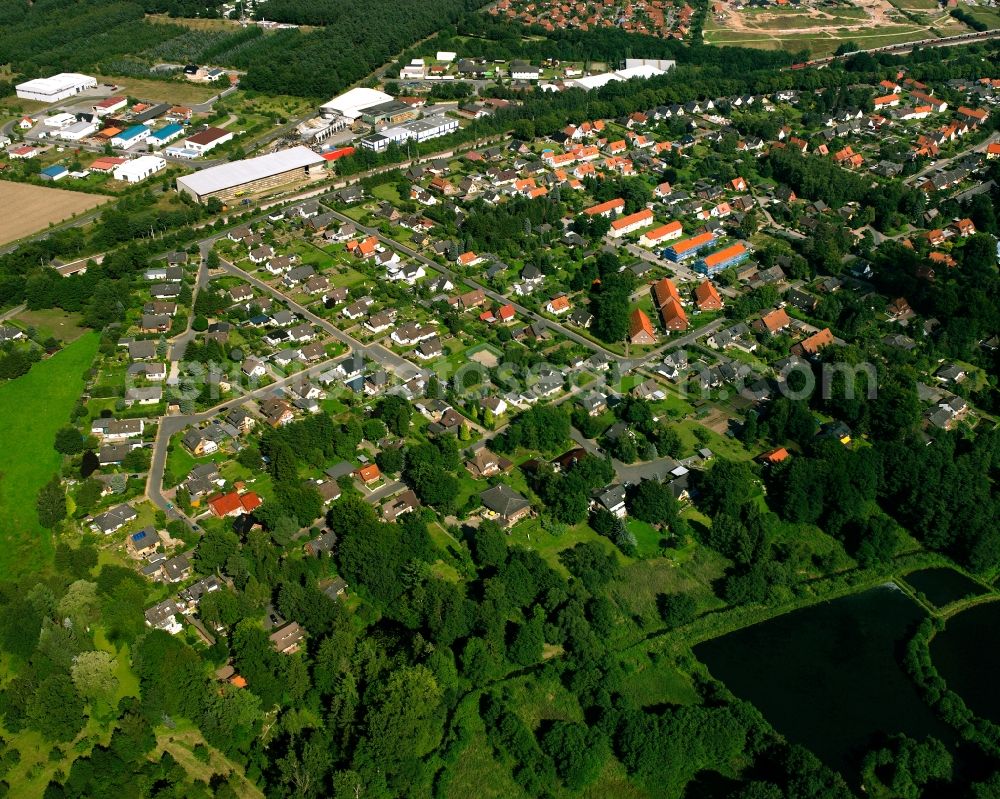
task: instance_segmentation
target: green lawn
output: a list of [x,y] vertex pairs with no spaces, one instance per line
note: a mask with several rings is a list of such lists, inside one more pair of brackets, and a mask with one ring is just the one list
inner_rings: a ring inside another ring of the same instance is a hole
[[84,386],[83,375],[97,352],[100,337],[91,331],[49,359],[34,365],[29,373],[0,387],[0,441],[4,442],[0,456],[0,516],[4,521],[0,529],[0,568],[7,577],[37,570],[47,563],[52,553],[52,539],[38,523],[35,508],[36,494],[59,468],[62,457],[52,448],[56,430],[68,423],[70,413]]
[[371,193],[374,197],[388,201],[394,204],[398,204],[401,199],[395,184],[389,183],[384,183],[372,188]]
[[654,661],[642,655],[633,665],[634,670],[629,673],[624,686],[624,693],[638,705],[645,707],[665,703],[678,705],[693,704],[697,702],[698,696],[691,683],[690,677],[682,672],[667,658],[661,658]]
[[606,538],[600,536],[584,522],[570,527],[560,534],[555,535],[543,529],[537,517],[519,523],[507,532],[507,544],[520,546],[534,550],[556,570],[566,576],[568,572],[559,560],[559,553],[563,550],[585,541],[595,541],[603,546],[609,551],[617,551],[613,544]]
[[181,443],[182,435],[178,434],[170,443],[165,470],[165,485],[174,486],[181,482],[194,467],[200,463],[212,460],[211,458],[196,459]]
[[87,330],[80,325],[80,314],[73,314],[64,312],[58,309],[43,309],[35,311],[25,310],[16,317],[14,321],[26,328],[35,328],[41,340],[52,337],[64,342],[70,342],[75,340]]

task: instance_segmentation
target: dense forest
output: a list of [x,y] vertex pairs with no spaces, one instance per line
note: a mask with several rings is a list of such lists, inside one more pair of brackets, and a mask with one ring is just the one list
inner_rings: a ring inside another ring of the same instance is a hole
[[[323,3],[304,2],[300,0],[271,0],[266,7],[267,19],[313,24],[330,22],[329,26],[313,32],[283,31],[262,39],[257,46],[235,53],[233,66],[249,70],[243,82],[247,88],[303,96],[323,96],[330,95],[363,78],[418,40],[432,33],[478,4],[473,0],[431,0],[401,5],[390,0],[333,0]],[[288,53],[296,53],[295,59],[288,58]]]
[[184,32],[182,28],[171,25],[152,24],[145,21],[143,7],[136,3],[101,0],[79,0],[73,3],[73,13],[68,13],[67,4],[58,0],[41,0],[29,4],[21,0],[0,0],[0,63],[12,65],[16,71],[28,77],[36,77],[60,71],[78,71],[93,67],[103,61],[138,52]]

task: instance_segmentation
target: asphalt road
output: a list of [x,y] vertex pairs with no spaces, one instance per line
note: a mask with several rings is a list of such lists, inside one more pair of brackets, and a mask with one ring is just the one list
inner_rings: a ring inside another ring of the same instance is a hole
[[975,152],[984,153],[990,144],[1000,139],[1000,134],[994,132],[984,141],[974,146],[962,150],[949,158],[936,161],[914,174],[905,178],[904,182],[912,185],[919,181],[920,179],[940,170],[946,170],[954,162],[962,159]]
[[256,277],[223,259],[219,259],[223,270],[242,279],[259,290],[265,292],[286,305],[293,311],[314,325],[319,327],[332,337],[345,344],[355,353],[360,353],[366,358],[376,361],[398,374],[412,376],[421,371],[415,365],[379,344],[365,344],[339,329],[326,319],[317,315],[306,307],[294,301],[282,292]]
[[197,279],[192,294],[192,310],[188,317],[187,325],[184,332],[174,337],[169,343],[168,361],[177,362],[183,359],[187,344],[195,338],[196,333],[191,329],[194,317],[193,307],[199,292],[207,286],[209,281],[209,275],[205,260],[207,253],[211,248],[211,244],[203,243],[199,245],[201,261],[199,266]]
[[306,370],[284,378],[276,382],[247,392],[238,397],[230,398],[198,414],[164,416],[160,418],[152,452],[150,469],[147,477],[146,494],[153,503],[171,515],[192,522],[176,508],[171,508],[169,500],[163,495],[163,480],[170,439],[174,435],[192,425],[198,425],[211,419],[223,408],[239,406],[251,400],[258,400],[282,394],[281,389],[293,382],[318,374],[332,366],[339,358],[327,360],[313,366]]

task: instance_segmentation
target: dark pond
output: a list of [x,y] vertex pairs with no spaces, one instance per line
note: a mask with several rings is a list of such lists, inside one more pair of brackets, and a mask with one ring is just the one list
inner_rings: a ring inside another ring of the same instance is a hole
[[966,597],[979,596],[987,591],[984,587],[956,570],[945,567],[932,567],[912,572],[903,578],[916,591],[923,594],[934,606],[940,608]]
[[996,681],[1000,668],[1000,602],[990,602],[967,609],[949,619],[943,632],[938,633],[932,641],[930,651],[933,662],[950,689],[959,694],[973,712],[1000,724],[1000,693],[997,689]]
[[899,664],[907,641],[925,612],[895,586],[885,586],[785,614],[776,618],[697,645],[693,652],[733,693],[757,706],[775,729],[791,741],[810,748],[825,764],[842,772],[851,783],[857,780],[860,758],[878,733],[904,733],[919,740],[931,734],[949,745],[956,736],[922,702],[916,689]]

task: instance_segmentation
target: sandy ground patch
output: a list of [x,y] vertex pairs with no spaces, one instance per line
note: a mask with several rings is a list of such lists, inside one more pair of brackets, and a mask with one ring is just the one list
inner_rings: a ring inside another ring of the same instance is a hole
[[484,349],[471,355],[469,360],[473,360],[487,368],[495,368],[499,362],[497,355],[488,349]]
[[57,223],[109,201],[110,197],[6,181],[0,181],[0,207],[5,211],[0,217],[0,244],[10,242],[45,229],[51,223]]
[[728,413],[718,408],[714,408],[704,417],[698,419],[698,423],[719,434],[724,435],[728,429],[731,417]]
[[[726,3],[724,17],[720,27],[735,33],[758,32],[768,34],[797,33],[820,33],[837,30],[863,30],[899,24],[898,13],[886,0],[857,0],[851,7],[863,12],[866,18],[855,21],[838,17],[835,9],[828,11],[817,8],[810,8],[804,12],[768,11],[748,14]],[[815,21],[814,25],[804,24],[804,17]],[[790,24],[782,26],[781,19],[787,19]]]

